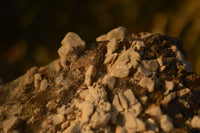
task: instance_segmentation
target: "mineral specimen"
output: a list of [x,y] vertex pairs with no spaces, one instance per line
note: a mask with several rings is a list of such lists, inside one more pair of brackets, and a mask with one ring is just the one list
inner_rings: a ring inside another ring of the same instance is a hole
[[155,133],[159,132],[164,133],[173,132],[171,133],[186,132],[200,132],[200,76],[193,72],[191,65],[187,60],[186,56],[181,47],[181,42],[179,39],[159,34],[145,33],[129,34],[125,27],[119,27],[97,38],[95,43],[86,47],[86,43],[75,33],[69,32],[62,41],[62,45],[58,51],[60,58],[54,61],[48,65],[40,68],[34,67],[28,70],[26,74],[11,82],[6,84],[0,85],[0,133],[15,132],[45,132],[68,133],[133,133],[138,132],[151,133]]

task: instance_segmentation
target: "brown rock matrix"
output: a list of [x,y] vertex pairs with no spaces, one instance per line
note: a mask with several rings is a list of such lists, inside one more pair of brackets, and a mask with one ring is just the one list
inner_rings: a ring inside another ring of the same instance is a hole
[[0,133],[21,133],[25,132],[34,133],[177,133],[200,132],[200,76],[195,73],[187,60],[187,56],[182,49],[182,43],[179,39],[165,35],[148,33],[128,34],[127,29],[123,27],[119,27],[97,38],[95,43],[91,44],[87,44],[75,33],[69,32],[62,41],[62,45],[58,51],[60,58],[45,66],[39,68],[35,67],[28,70],[26,74],[9,83],[0,85]]

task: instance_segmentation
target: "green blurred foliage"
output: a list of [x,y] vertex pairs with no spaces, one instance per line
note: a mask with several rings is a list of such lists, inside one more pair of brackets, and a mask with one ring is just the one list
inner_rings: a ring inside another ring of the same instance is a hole
[[57,50],[60,46],[60,42],[67,32],[72,31],[78,33],[88,44],[94,42],[96,37],[107,32],[115,27],[122,26],[126,27],[129,31],[129,33],[135,33],[145,31],[157,33],[163,33],[168,35],[181,38],[183,40],[184,48],[187,52],[194,68],[197,73],[200,73],[200,13],[200,4],[199,0],[184,0],[186,1],[178,0],[177,1],[171,0],[155,0],[151,1],[145,0],[138,1],[132,0],[118,0],[114,1],[110,0],[95,1],[85,0],[61,0],[57,1],[53,0],[36,0],[32,1],[28,0],[14,0],[12,1],[1,1],[0,8],[1,22],[0,26],[1,32],[0,45],[1,43],[0,52],[0,75],[6,82],[12,80],[17,77],[26,72],[27,69],[33,66],[39,66],[48,64],[51,61],[58,58]]

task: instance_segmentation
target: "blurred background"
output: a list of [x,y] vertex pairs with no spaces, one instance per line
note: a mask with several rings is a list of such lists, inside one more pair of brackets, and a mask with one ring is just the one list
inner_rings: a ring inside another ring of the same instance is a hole
[[18,77],[26,72],[31,66],[40,66],[45,65],[57,58],[58,58],[57,51],[61,44],[60,43],[65,34],[70,31],[76,32],[87,43],[95,42],[96,37],[108,32],[110,30],[119,26],[123,26],[127,28],[130,34],[144,31],[158,33],[163,33],[172,36],[182,38],[184,46],[183,47],[187,52],[189,56],[189,60],[197,73],[200,74],[200,4],[199,0],[155,0],[151,1],[147,0],[142,0],[138,1],[134,0],[103,0],[99,1],[83,0],[33,0],[11,0],[13,1],[3,0],[0,5],[0,72],[0,76],[6,83]]

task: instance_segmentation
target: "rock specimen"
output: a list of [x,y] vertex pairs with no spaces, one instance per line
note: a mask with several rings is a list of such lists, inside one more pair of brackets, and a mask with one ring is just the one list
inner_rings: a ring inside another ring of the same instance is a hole
[[59,48],[58,53],[60,57],[61,63],[61,64],[64,68],[66,65],[67,61],[72,61],[76,60],[78,56],[85,48],[85,41],[82,40],[76,33],[70,32],[64,37],[64,38],[61,43],[63,45]]
[[125,27],[119,27],[97,38],[95,43],[86,46],[85,42],[75,33],[69,32],[62,41],[62,45],[58,52],[60,58],[45,66],[39,68],[35,67],[28,70],[26,74],[9,83],[0,85],[0,133],[15,132],[39,132],[44,133],[48,132],[65,133],[133,133],[137,132],[152,133],[162,132],[160,133],[200,132],[200,76],[195,73],[187,59],[186,53],[182,51],[182,44],[179,39],[159,34],[143,33],[129,35]]

